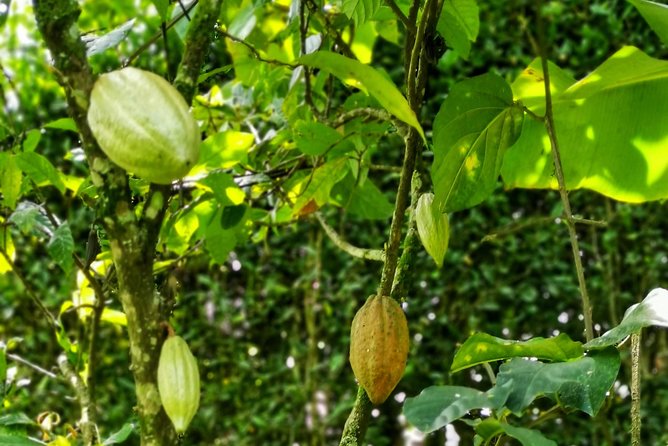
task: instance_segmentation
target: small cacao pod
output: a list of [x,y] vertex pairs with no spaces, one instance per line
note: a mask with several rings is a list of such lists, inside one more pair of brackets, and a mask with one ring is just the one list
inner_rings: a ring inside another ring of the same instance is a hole
[[170,336],[163,344],[159,360],[157,375],[158,381],[158,389],[164,409],[174,426],[178,434],[184,433],[199,407],[200,391],[200,378],[197,363],[186,342],[180,336]]
[[383,403],[394,389],[402,377],[406,364],[409,347],[409,334],[406,318],[399,304],[391,297],[374,295],[368,298],[366,302],[358,311],[353,319],[351,331],[350,362],[355,376],[373,403],[377,405]]
[[445,254],[447,250],[449,241],[449,224],[448,215],[442,212],[433,204],[434,194],[427,193],[420,196],[416,208],[416,225],[420,239],[427,252],[433,259],[436,263],[438,267],[442,266]]
[[100,75],[93,88],[87,117],[90,127],[101,149],[115,164],[143,179],[158,184],[168,184],[185,176],[197,161],[199,156],[200,135],[197,123],[190,114],[188,105],[178,91],[164,79],[156,74],[130,67]]

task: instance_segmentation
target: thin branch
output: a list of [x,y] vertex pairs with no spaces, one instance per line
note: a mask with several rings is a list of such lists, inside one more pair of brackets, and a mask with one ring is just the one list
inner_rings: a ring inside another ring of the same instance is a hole
[[361,445],[366,433],[370,418],[371,410],[373,406],[367,395],[365,390],[360,386],[358,386],[358,391],[355,403],[351,412],[344,426],[344,433],[338,446],[357,446]]
[[640,362],[640,354],[641,332],[631,334],[631,355],[632,363],[631,386],[631,446],[641,446],[641,417],[640,413],[641,403],[640,399],[641,391]]
[[564,208],[564,215],[568,229],[581,296],[585,326],[585,337],[588,342],[594,338],[591,306],[587,290],[577,234],[575,227],[575,223],[570,204],[561,160],[558,140],[554,121],[548,62],[546,57],[545,32],[541,10],[537,12],[538,20],[539,43],[534,40],[529,32],[530,39],[540,56],[543,73],[546,111],[544,124],[550,141],[556,177],[558,181],[560,197]]
[[50,378],[55,379],[59,377],[55,374],[29,361],[17,355],[10,353],[6,353],[7,358],[24,365]]
[[179,14],[167,23],[161,31],[155,34],[143,44],[131,55],[123,61],[122,66],[125,67],[129,65],[133,62],[145,51],[159,39],[163,36],[165,32],[175,26],[179,21],[185,17],[189,20],[188,14],[197,4],[199,0],[194,0],[187,8],[183,8]]
[[385,261],[385,254],[383,250],[367,249],[361,248],[354,246],[347,242],[327,223],[322,215],[317,211],[315,215],[325,232],[337,247],[354,257],[355,257],[367,260],[381,261],[381,262]]
[[73,368],[66,355],[62,354],[57,358],[57,362],[62,373],[74,390],[81,407],[81,415],[80,422],[84,446],[95,445],[98,439],[96,424],[96,419],[94,405],[91,400],[88,389],[78,373]]
[[56,332],[60,330],[60,325],[59,323],[42,302],[40,298],[32,288],[29,282],[17,267],[14,262],[8,254],[5,249],[0,247],[0,254],[9,265],[12,271],[23,285],[25,291],[38,308],[46,318],[49,324]]
[[393,121],[392,116],[385,110],[367,107],[365,108],[360,108],[351,110],[338,115],[336,119],[330,125],[335,128],[339,127],[357,118],[374,119],[380,121]]
[[415,28],[414,24],[410,22],[408,18],[398,6],[394,0],[385,0],[385,4],[389,7],[406,28],[409,31],[414,34],[415,32]]
[[274,59],[270,59],[263,57],[257,49],[246,41],[242,39],[232,35],[221,29],[218,29],[218,33],[234,42],[240,43],[250,50],[254,57],[258,60],[267,63],[282,66],[288,67],[292,69],[296,68],[298,65],[289,63]]

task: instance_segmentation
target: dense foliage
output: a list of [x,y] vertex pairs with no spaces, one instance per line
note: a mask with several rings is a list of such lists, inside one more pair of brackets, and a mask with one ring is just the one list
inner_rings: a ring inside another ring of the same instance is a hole
[[[350,326],[355,313],[378,288],[383,263],[350,256],[338,246],[341,239],[356,247],[386,249],[407,137],[424,129],[428,144],[417,159],[423,192],[440,186],[431,165],[439,162],[437,113],[460,81],[491,72],[497,74],[499,85],[510,85],[537,56],[531,40],[542,38],[557,75],[581,79],[626,45],[634,45],[659,62],[668,56],[664,45],[631,3],[620,1],[549,1],[539,7],[527,0],[479,2],[479,32],[464,42],[435,34],[425,37],[426,85],[414,125],[402,104],[387,103],[385,82],[406,93],[406,30],[388,5],[366,0],[377,8],[368,18],[354,2],[224,1],[216,25],[206,30],[207,42],[191,103],[203,137],[200,160],[190,177],[171,188],[157,230],[153,272],[162,314],[198,358],[202,392],[199,409],[186,433],[184,444],[248,445],[337,444],[358,392],[348,360]],[[66,102],[68,76],[57,68],[34,19],[41,2],[0,1],[0,89],[4,113],[0,126],[1,213],[0,298],[3,390],[0,436],[26,434],[47,444],[78,444],[72,432],[80,428],[80,402],[57,360],[63,352],[72,368],[86,380],[95,399],[100,440],[139,445],[139,417],[128,330],[112,246],[117,235],[104,220],[105,189],[90,178],[88,143]],[[517,341],[565,334],[584,343],[582,306],[560,194],[555,190],[504,187],[497,170],[486,186],[489,194],[467,198],[450,214],[448,251],[440,269],[415,239],[401,239],[410,255],[401,297],[412,337],[406,372],[392,396],[373,411],[365,441],[373,445],[444,444],[445,429],[423,436],[404,416],[403,402],[431,385],[455,385],[487,390],[492,382],[482,366],[450,374],[454,353],[474,331]],[[668,228],[663,200],[616,200],[619,190],[597,192],[573,187],[568,199],[575,215],[595,222],[577,226],[596,337],[620,323],[627,308],[667,281],[668,248],[662,239]],[[158,73],[186,92],[180,73],[190,26],[202,5],[126,0],[83,2],[78,24],[89,50],[88,60],[95,75],[130,65]],[[622,365],[608,397],[595,417],[571,412],[545,397],[520,416],[508,416],[514,425],[534,428],[562,445],[629,445],[631,360],[627,346],[620,347]],[[664,414],[668,413],[665,330],[650,327],[641,337],[643,444],[665,444]],[[322,59],[323,50],[296,64],[299,56],[317,49],[334,50],[376,68],[377,83],[365,85],[368,95],[338,80],[349,66]],[[150,197],[161,190],[133,176],[127,186],[136,219],[152,206]],[[460,420],[452,424],[462,444],[473,444],[473,427]],[[91,276],[103,286],[104,306],[81,269],[95,259]],[[665,115],[658,115],[654,126],[665,125]],[[396,3],[409,16],[409,2]],[[653,93],[664,98],[665,82]],[[88,258],[98,241],[101,253]],[[542,30],[535,25],[539,13],[544,21]],[[660,144],[666,133],[652,135]]]

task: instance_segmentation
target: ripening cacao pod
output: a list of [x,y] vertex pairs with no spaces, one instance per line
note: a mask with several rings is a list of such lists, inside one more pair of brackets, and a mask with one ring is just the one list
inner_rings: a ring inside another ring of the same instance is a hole
[[101,75],[96,82],[91,94],[88,115],[89,125],[102,151],[117,165],[143,179],[158,184],[168,184],[185,176],[199,158],[200,135],[197,123],[190,114],[188,105],[178,91],[168,82],[157,74],[130,67]]
[[200,391],[200,378],[197,363],[186,342],[180,336],[170,336],[163,344],[159,360],[157,375],[160,397],[165,411],[172,422],[178,435],[184,433],[199,407]]
[[449,241],[449,224],[448,215],[441,212],[433,202],[434,194],[427,193],[420,196],[416,208],[416,225],[420,239],[427,252],[433,259],[439,267],[441,267],[446,253]]
[[377,405],[383,403],[394,389],[402,377],[405,368],[409,347],[409,334],[406,318],[399,304],[392,298],[385,296],[371,296],[358,311],[353,319],[351,331],[350,362],[354,373],[360,385],[364,388],[373,404]]

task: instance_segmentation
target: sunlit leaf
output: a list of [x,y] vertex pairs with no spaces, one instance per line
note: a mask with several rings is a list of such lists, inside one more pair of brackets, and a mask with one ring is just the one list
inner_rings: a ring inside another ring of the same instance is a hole
[[342,0],[342,10],[349,18],[353,19],[356,25],[358,26],[363,24],[373,16],[380,7],[382,3],[381,0]]
[[434,184],[435,203],[442,212],[452,212],[468,208],[480,203],[491,194],[496,185],[505,152],[519,137],[525,113],[518,107],[514,105],[510,86],[499,76],[489,73],[460,82],[453,87],[441,107],[434,121],[433,137],[434,160],[431,171]]
[[3,204],[9,208],[14,209],[19,198],[20,198],[20,194],[23,176],[22,172],[15,158],[15,155],[8,153],[0,153],[0,186],[2,193]]
[[552,338],[544,338],[538,337],[525,341],[508,340],[495,337],[485,333],[477,333],[469,337],[466,341],[456,352],[451,369],[452,373],[483,363],[509,359],[515,357],[533,357],[543,360],[561,362],[583,357],[584,351],[581,343],[573,341],[564,333]]
[[[653,59],[634,47],[624,47],[587,76],[554,96],[553,105],[555,125],[567,190],[587,188],[621,201],[639,202],[668,198],[668,159],[665,148],[668,144],[668,133],[663,117],[668,116],[668,61]],[[501,174],[507,187],[558,189],[558,183],[554,171],[550,144],[543,123],[534,119],[525,119],[521,137],[505,156]],[[534,64],[535,75],[542,79],[542,71]],[[531,103],[536,105],[536,90],[531,93]],[[517,89],[516,93],[522,94],[526,89]],[[518,95],[517,100],[524,101],[524,97]],[[544,111],[535,108],[539,115]]]
[[224,205],[236,205],[240,204],[244,201],[245,193],[236,184],[231,175],[221,172],[214,172],[197,182],[198,186],[213,192],[214,195],[219,204]]
[[660,38],[664,45],[668,45],[668,5],[645,0],[627,0],[635,6],[643,17],[648,23],[652,29]]
[[48,123],[44,124],[43,128],[49,128],[63,130],[71,131],[77,133],[78,129],[73,119],[71,118],[62,118],[55,120]]
[[339,181],[344,178],[348,171],[347,162],[345,158],[339,158],[339,159],[325,163],[314,170],[311,174],[301,180],[293,189],[289,195],[294,198],[293,215],[304,214],[304,208],[308,206],[314,206],[313,212],[330,201],[330,193],[334,185]]
[[643,328],[650,326],[668,327],[668,290],[661,288],[655,288],[639,304],[635,304],[628,308],[620,324],[602,335],[585,344],[584,348],[591,349],[597,349],[615,345],[619,343],[632,334],[637,333]]
[[372,67],[335,53],[324,51],[318,51],[311,54],[303,56],[299,59],[299,63],[327,71],[346,83],[367,92],[372,96],[390,113],[402,121],[415,128],[425,140],[424,133],[413,111],[405,98],[399,91],[393,82]]

